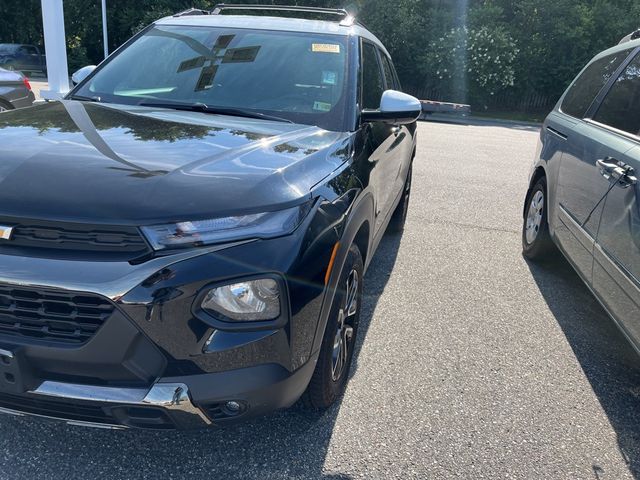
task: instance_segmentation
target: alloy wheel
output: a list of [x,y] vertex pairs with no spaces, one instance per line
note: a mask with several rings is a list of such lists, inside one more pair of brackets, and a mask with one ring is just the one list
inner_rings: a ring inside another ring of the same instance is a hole
[[537,190],[532,197],[530,203],[526,220],[526,231],[525,236],[528,244],[532,244],[536,239],[541,228],[544,209],[544,194],[541,190]]
[[334,382],[340,379],[344,372],[346,367],[353,342],[354,334],[354,320],[358,311],[358,297],[359,279],[358,272],[354,269],[352,269],[346,281],[346,291],[344,297],[343,303],[339,311],[333,345],[332,358],[332,378]]

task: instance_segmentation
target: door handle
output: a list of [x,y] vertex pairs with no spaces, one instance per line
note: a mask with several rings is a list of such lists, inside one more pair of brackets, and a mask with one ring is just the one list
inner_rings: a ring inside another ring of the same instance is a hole
[[608,180],[612,178],[618,182],[618,185],[624,188],[637,183],[637,178],[634,174],[634,169],[630,166],[618,161],[614,158],[610,157],[605,157],[607,158],[597,160],[596,164],[600,170],[601,175]]

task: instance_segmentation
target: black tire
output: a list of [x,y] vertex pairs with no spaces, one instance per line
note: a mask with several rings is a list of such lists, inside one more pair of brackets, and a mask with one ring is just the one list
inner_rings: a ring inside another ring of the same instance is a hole
[[530,192],[526,199],[524,214],[522,234],[523,255],[530,260],[539,262],[548,260],[556,256],[558,250],[551,238],[549,231],[548,218],[548,207],[547,185],[546,178],[542,177],[536,183]]
[[403,194],[401,199],[393,213],[387,230],[392,233],[400,233],[404,230],[408,209],[411,191],[412,171],[412,165],[410,165],[403,189]]
[[[325,331],[318,360],[310,382],[303,396],[303,401],[306,407],[315,410],[324,410],[331,406],[344,392],[349,375],[361,311],[363,278],[363,262],[361,254],[357,246],[353,244],[349,250],[338,284]],[[336,348],[334,344],[339,335],[347,348],[345,355],[342,349],[336,355]],[[349,315],[349,305],[355,305],[355,314]],[[352,291],[354,295],[351,300],[347,294]],[[354,272],[357,283],[353,284]],[[340,357],[342,361],[341,368],[339,361]],[[354,304],[349,301],[354,300]],[[343,356],[338,355],[343,352]]]
[[2,99],[0,99],[0,112],[12,110],[14,109],[13,105],[8,102],[7,102]]

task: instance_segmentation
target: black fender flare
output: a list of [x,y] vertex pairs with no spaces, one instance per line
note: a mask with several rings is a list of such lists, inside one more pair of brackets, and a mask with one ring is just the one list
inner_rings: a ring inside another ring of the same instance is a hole
[[317,359],[317,354],[321,345],[339,279],[347,257],[348,252],[356,237],[361,228],[367,223],[369,227],[369,234],[367,240],[367,253],[373,253],[371,249],[374,230],[374,203],[372,194],[369,191],[359,196],[356,200],[345,222],[344,229],[339,241],[339,246],[333,264],[328,283],[325,288],[324,296],[321,309],[316,328],[311,354],[311,358]]

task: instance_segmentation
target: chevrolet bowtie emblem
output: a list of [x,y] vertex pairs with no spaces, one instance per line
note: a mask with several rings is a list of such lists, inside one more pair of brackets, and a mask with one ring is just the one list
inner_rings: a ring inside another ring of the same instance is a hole
[[0,240],[10,240],[13,232],[14,227],[12,226],[0,225]]

